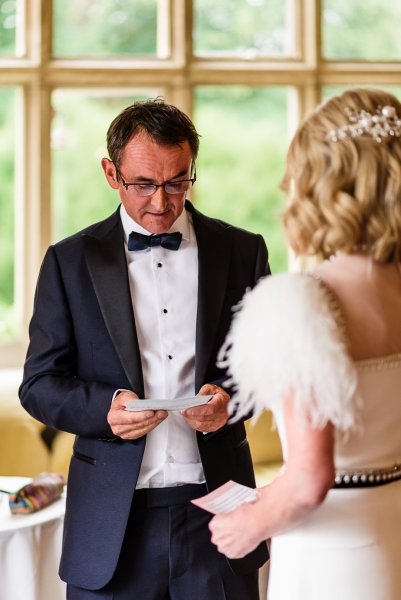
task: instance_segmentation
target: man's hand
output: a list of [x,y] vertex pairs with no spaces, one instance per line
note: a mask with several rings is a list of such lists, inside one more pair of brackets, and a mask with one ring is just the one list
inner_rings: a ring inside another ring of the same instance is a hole
[[116,396],[108,413],[107,420],[114,434],[124,440],[131,440],[139,438],[151,431],[161,423],[168,415],[167,411],[159,410],[155,411],[151,410],[137,411],[126,411],[125,409],[129,401],[138,398],[135,393],[127,391],[123,391]]
[[217,430],[224,426],[228,419],[228,414],[227,407],[230,397],[227,392],[217,385],[211,384],[206,384],[199,390],[198,395],[213,395],[213,398],[206,404],[180,411],[189,426],[194,429],[203,432],[212,432]]

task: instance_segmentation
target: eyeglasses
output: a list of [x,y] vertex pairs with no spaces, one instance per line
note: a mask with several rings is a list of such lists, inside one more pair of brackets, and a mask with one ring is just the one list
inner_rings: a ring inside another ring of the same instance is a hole
[[140,197],[150,196],[156,193],[157,189],[161,187],[163,188],[167,194],[179,194],[184,193],[190,189],[194,184],[196,180],[196,171],[195,169],[193,178],[174,181],[169,181],[161,184],[143,183],[134,183],[126,182],[117,168],[116,171],[121,180],[124,187],[127,191],[130,191],[130,187]]

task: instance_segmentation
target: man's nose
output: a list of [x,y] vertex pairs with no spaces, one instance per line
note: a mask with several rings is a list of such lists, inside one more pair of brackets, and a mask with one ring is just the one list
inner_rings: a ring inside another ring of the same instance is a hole
[[155,192],[152,196],[152,205],[157,212],[162,212],[166,207],[168,200],[167,194],[163,186],[161,186],[157,188]]

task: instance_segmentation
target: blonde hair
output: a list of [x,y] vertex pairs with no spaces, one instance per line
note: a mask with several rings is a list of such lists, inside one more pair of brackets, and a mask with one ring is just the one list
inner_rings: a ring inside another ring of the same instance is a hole
[[289,147],[285,175],[281,186],[288,195],[288,205],[283,217],[286,234],[289,242],[296,253],[318,255],[326,258],[339,251],[347,253],[365,252],[378,262],[385,263],[401,259],[401,137],[388,137],[379,142],[367,134],[355,138],[348,136],[338,141],[332,141],[329,136],[330,131],[349,125],[347,109],[359,112],[363,110],[373,114],[381,107],[392,105],[401,119],[401,104],[393,95],[377,89],[351,89],[319,106],[297,131]]

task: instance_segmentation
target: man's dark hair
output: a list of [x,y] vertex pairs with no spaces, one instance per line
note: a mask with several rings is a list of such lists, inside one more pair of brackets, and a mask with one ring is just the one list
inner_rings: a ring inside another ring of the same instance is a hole
[[188,140],[195,161],[199,147],[199,135],[189,117],[176,107],[168,104],[161,98],[157,98],[144,101],[138,101],[124,109],[112,122],[107,133],[107,147],[111,161],[119,168],[121,161],[121,155],[126,145],[133,136],[144,131],[152,140],[161,145],[179,145]]

